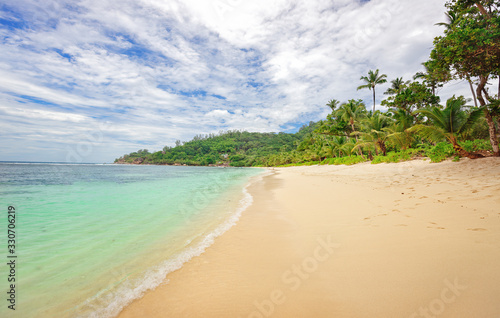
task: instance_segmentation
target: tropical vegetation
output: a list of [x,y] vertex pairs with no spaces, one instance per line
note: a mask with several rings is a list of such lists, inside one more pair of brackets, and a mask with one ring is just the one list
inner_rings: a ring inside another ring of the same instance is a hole
[[[325,119],[305,125],[296,133],[254,133],[236,130],[207,135],[200,135],[187,142],[176,141],[176,147],[166,147],[161,151],[151,153],[147,150],[141,150],[122,156],[115,163],[189,165],[273,166],[323,164],[353,164],[370,160],[374,163],[396,162],[417,157],[428,157],[434,163],[453,156],[457,161],[461,157],[477,158],[487,156],[500,156],[498,131],[500,115],[500,27],[500,16],[498,0],[450,0],[446,3],[448,22],[436,23],[445,28],[443,35],[435,38],[433,48],[428,61],[423,63],[423,70],[415,74],[411,80],[403,80],[403,76],[394,78],[384,93],[386,97],[380,104],[388,109],[383,112],[375,109],[376,102],[375,87],[387,82],[387,75],[377,70],[368,70],[368,75],[360,78],[365,83],[356,89],[369,88],[373,94],[373,108],[369,111],[362,99],[353,98],[342,102],[333,98],[325,103],[330,111]],[[443,106],[437,93],[439,88],[453,80],[463,80],[472,91],[473,100],[467,100],[462,96],[454,96],[445,101]],[[489,91],[494,80],[499,80],[497,93]]]

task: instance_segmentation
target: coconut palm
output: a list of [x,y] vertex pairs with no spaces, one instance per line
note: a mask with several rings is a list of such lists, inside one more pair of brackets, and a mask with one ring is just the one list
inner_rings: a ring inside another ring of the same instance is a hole
[[389,133],[387,137],[387,141],[398,147],[403,150],[408,149],[412,144],[416,136],[408,130],[413,126],[415,118],[410,114],[406,110],[398,108],[399,109],[389,109],[392,113],[392,118],[396,121],[389,127],[383,129]]
[[386,90],[386,92],[384,92],[384,94],[389,95],[394,95],[398,93],[404,88],[407,83],[408,85],[410,81],[405,81],[404,82],[402,77],[398,78],[397,78],[391,81],[391,87]]
[[339,108],[336,113],[337,117],[343,120],[349,124],[353,132],[356,131],[355,125],[366,115],[366,109],[364,103],[360,100],[356,100],[352,99],[345,103],[341,104]]
[[340,103],[339,101],[335,99],[332,99],[325,105],[331,108],[332,112],[336,110],[335,109],[338,105]]
[[457,12],[452,11],[447,12],[449,13],[445,13],[447,17],[448,22],[443,22],[437,23],[434,25],[445,26],[446,29],[449,29],[454,26],[454,25],[458,20],[459,16]]
[[314,157],[318,159],[318,161],[322,161],[322,159],[324,152],[323,150],[325,143],[323,138],[319,137],[320,138],[317,138],[315,142],[312,146],[312,148],[311,150]]
[[357,90],[367,88],[373,91],[373,112],[375,112],[375,86],[379,84],[385,83],[387,82],[386,78],[387,76],[388,75],[384,74],[379,75],[379,69],[377,69],[374,73],[371,69],[368,73],[368,76],[361,76],[360,80],[362,80],[366,82],[366,84],[358,87]]
[[348,137],[344,136],[333,136],[332,138],[327,141],[327,148],[329,151],[332,158],[335,157],[340,157],[344,154],[345,154],[344,148],[349,139]]
[[387,151],[385,143],[389,134],[385,129],[389,126],[391,122],[391,118],[377,111],[372,116],[367,118],[362,121],[362,125],[363,131],[355,132],[352,134],[360,136],[360,140],[356,144],[353,150],[360,148],[368,148],[373,147],[375,150],[375,152],[378,156],[378,150],[380,150],[385,157]]
[[422,72],[418,72],[413,76],[413,80],[422,79],[423,83],[428,86],[431,90],[433,95],[436,95],[436,89],[443,86],[443,82],[449,81],[450,77],[449,71],[440,69],[434,65],[436,63],[432,61],[428,61],[423,64],[425,70]]
[[456,98],[454,96],[447,100],[446,106],[443,110],[435,106],[429,109],[423,109],[417,110],[413,113],[418,113],[427,117],[431,125],[418,124],[409,129],[411,132],[418,131],[423,137],[433,141],[439,141],[444,139],[451,143],[455,151],[461,156],[474,157],[472,154],[464,150],[458,143],[458,136],[470,128],[476,121],[480,119],[483,114],[483,109],[481,108],[475,109],[470,112],[465,111],[464,109],[466,102],[463,97]]

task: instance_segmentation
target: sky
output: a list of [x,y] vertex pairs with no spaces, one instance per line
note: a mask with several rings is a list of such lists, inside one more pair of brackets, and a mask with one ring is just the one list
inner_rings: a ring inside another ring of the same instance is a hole
[[[236,129],[257,132],[296,132],[303,124],[325,118],[329,111],[325,104],[333,98],[343,102],[352,99],[363,99],[370,110],[373,104],[371,90],[356,90],[367,71],[378,69],[390,80],[401,77],[408,81],[416,72],[424,70],[421,64],[428,59],[434,37],[442,34],[444,28],[434,23],[446,21],[444,0],[304,0],[300,1],[280,0],[80,0],[3,0],[0,6],[0,161],[113,162],[115,158],[139,149],[160,150],[166,145],[173,146],[176,140],[188,141],[196,135]],[[471,97],[467,82],[453,82],[439,90],[442,102],[454,94]],[[384,110],[380,103],[389,84],[377,86],[377,109]]]

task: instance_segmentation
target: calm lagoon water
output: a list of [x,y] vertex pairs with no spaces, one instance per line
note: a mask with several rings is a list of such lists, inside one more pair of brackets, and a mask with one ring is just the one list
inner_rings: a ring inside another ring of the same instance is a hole
[[16,207],[16,312],[7,309],[8,302],[4,299],[0,308],[0,317],[114,317],[126,305],[147,290],[160,284],[168,273],[181,267],[184,262],[204,251],[216,237],[234,225],[242,211],[250,204],[252,199],[245,189],[251,177],[262,173],[263,169],[153,166],[49,164],[22,164],[0,163],[0,207],[3,215],[0,219],[4,265],[0,267],[0,288],[6,296],[8,285],[7,247],[8,205]]

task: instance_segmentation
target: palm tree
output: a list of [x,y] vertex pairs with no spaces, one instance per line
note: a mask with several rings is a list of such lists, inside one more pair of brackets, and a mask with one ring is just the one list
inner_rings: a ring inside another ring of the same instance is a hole
[[325,105],[331,108],[332,112],[336,110],[335,109],[338,105],[340,103],[339,101],[335,99],[332,99]]
[[[355,148],[356,143],[355,139],[351,138],[349,138],[345,144],[341,147],[341,149],[343,152],[344,153],[349,155],[350,156],[352,154],[353,150],[354,146]],[[361,155],[363,158],[362,154]]]
[[360,148],[374,147],[376,153],[378,156],[378,148],[382,152],[385,157],[387,151],[385,143],[389,134],[385,129],[389,126],[391,122],[391,118],[377,111],[370,117],[364,119],[362,123],[363,131],[359,132],[354,132],[353,135],[359,135],[361,140],[359,140],[353,150]]
[[447,100],[446,107],[442,110],[438,107],[435,106],[430,109],[423,109],[417,110],[413,113],[419,113],[427,117],[432,125],[424,125],[420,124],[413,126],[410,130],[411,132],[416,131],[420,132],[423,137],[435,141],[437,141],[445,139],[452,144],[455,151],[461,156],[465,156],[471,158],[477,158],[477,157],[463,149],[458,143],[458,135],[459,135],[469,129],[483,114],[483,109],[479,108],[471,111],[470,113],[464,110],[466,102],[463,97],[455,98],[455,96]]
[[445,13],[447,17],[448,22],[443,22],[437,23],[434,25],[445,26],[446,29],[449,29],[454,26],[454,25],[458,20],[459,16],[457,12],[452,11],[447,12],[449,13]]
[[345,121],[350,125],[353,132],[356,131],[355,125],[364,117],[366,113],[366,109],[364,103],[360,100],[356,100],[352,99],[345,103],[341,104],[339,108],[336,113],[337,117]]
[[450,77],[449,71],[440,69],[434,66],[435,62],[431,61],[424,62],[426,63],[421,63],[426,70],[422,72],[418,72],[413,76],[413,80],[422,79],[424,84],[431,88],[432,94],[436,96],[436,89],[444,85],[439,83],[441,83],[449,81]]
[[404,151],[408,149],[411,145],[415,139],[415,135],[408,130],[413,126],[415,118],[409,113],[403,109],[399,108],[397,109],[389,109],[392,113],[392,118],[396,121],[389,127],[383,129],[389,133],[387,137],[387,141],[392,143],[400,148]]
[[349,138],[345,136],[333,136],[332,138],[327,141],[327,147],[332,157],[341,157],[343,153],[344,154],[345,154],[344,149],[345,145],[348,141]]
[[379,69],[377,69],[374,73],[371,69],[368,73],[368,76],[361,76],[360,80],[362,80],[366,82],[366,84],[358,87],[357,90],[367,88],[373,91],[373,112],[375,112],[375,86],[379,84],[385,83],[387,82],[386,78],[387,76],[388,75],[384,74],[379,75]]
[[391,81],[392,86],[385,91],[384,94],[389,95],[394,95],[400,92],[410,81],[405,81],[404,82],[402,77],[398,78],[397,78]]

